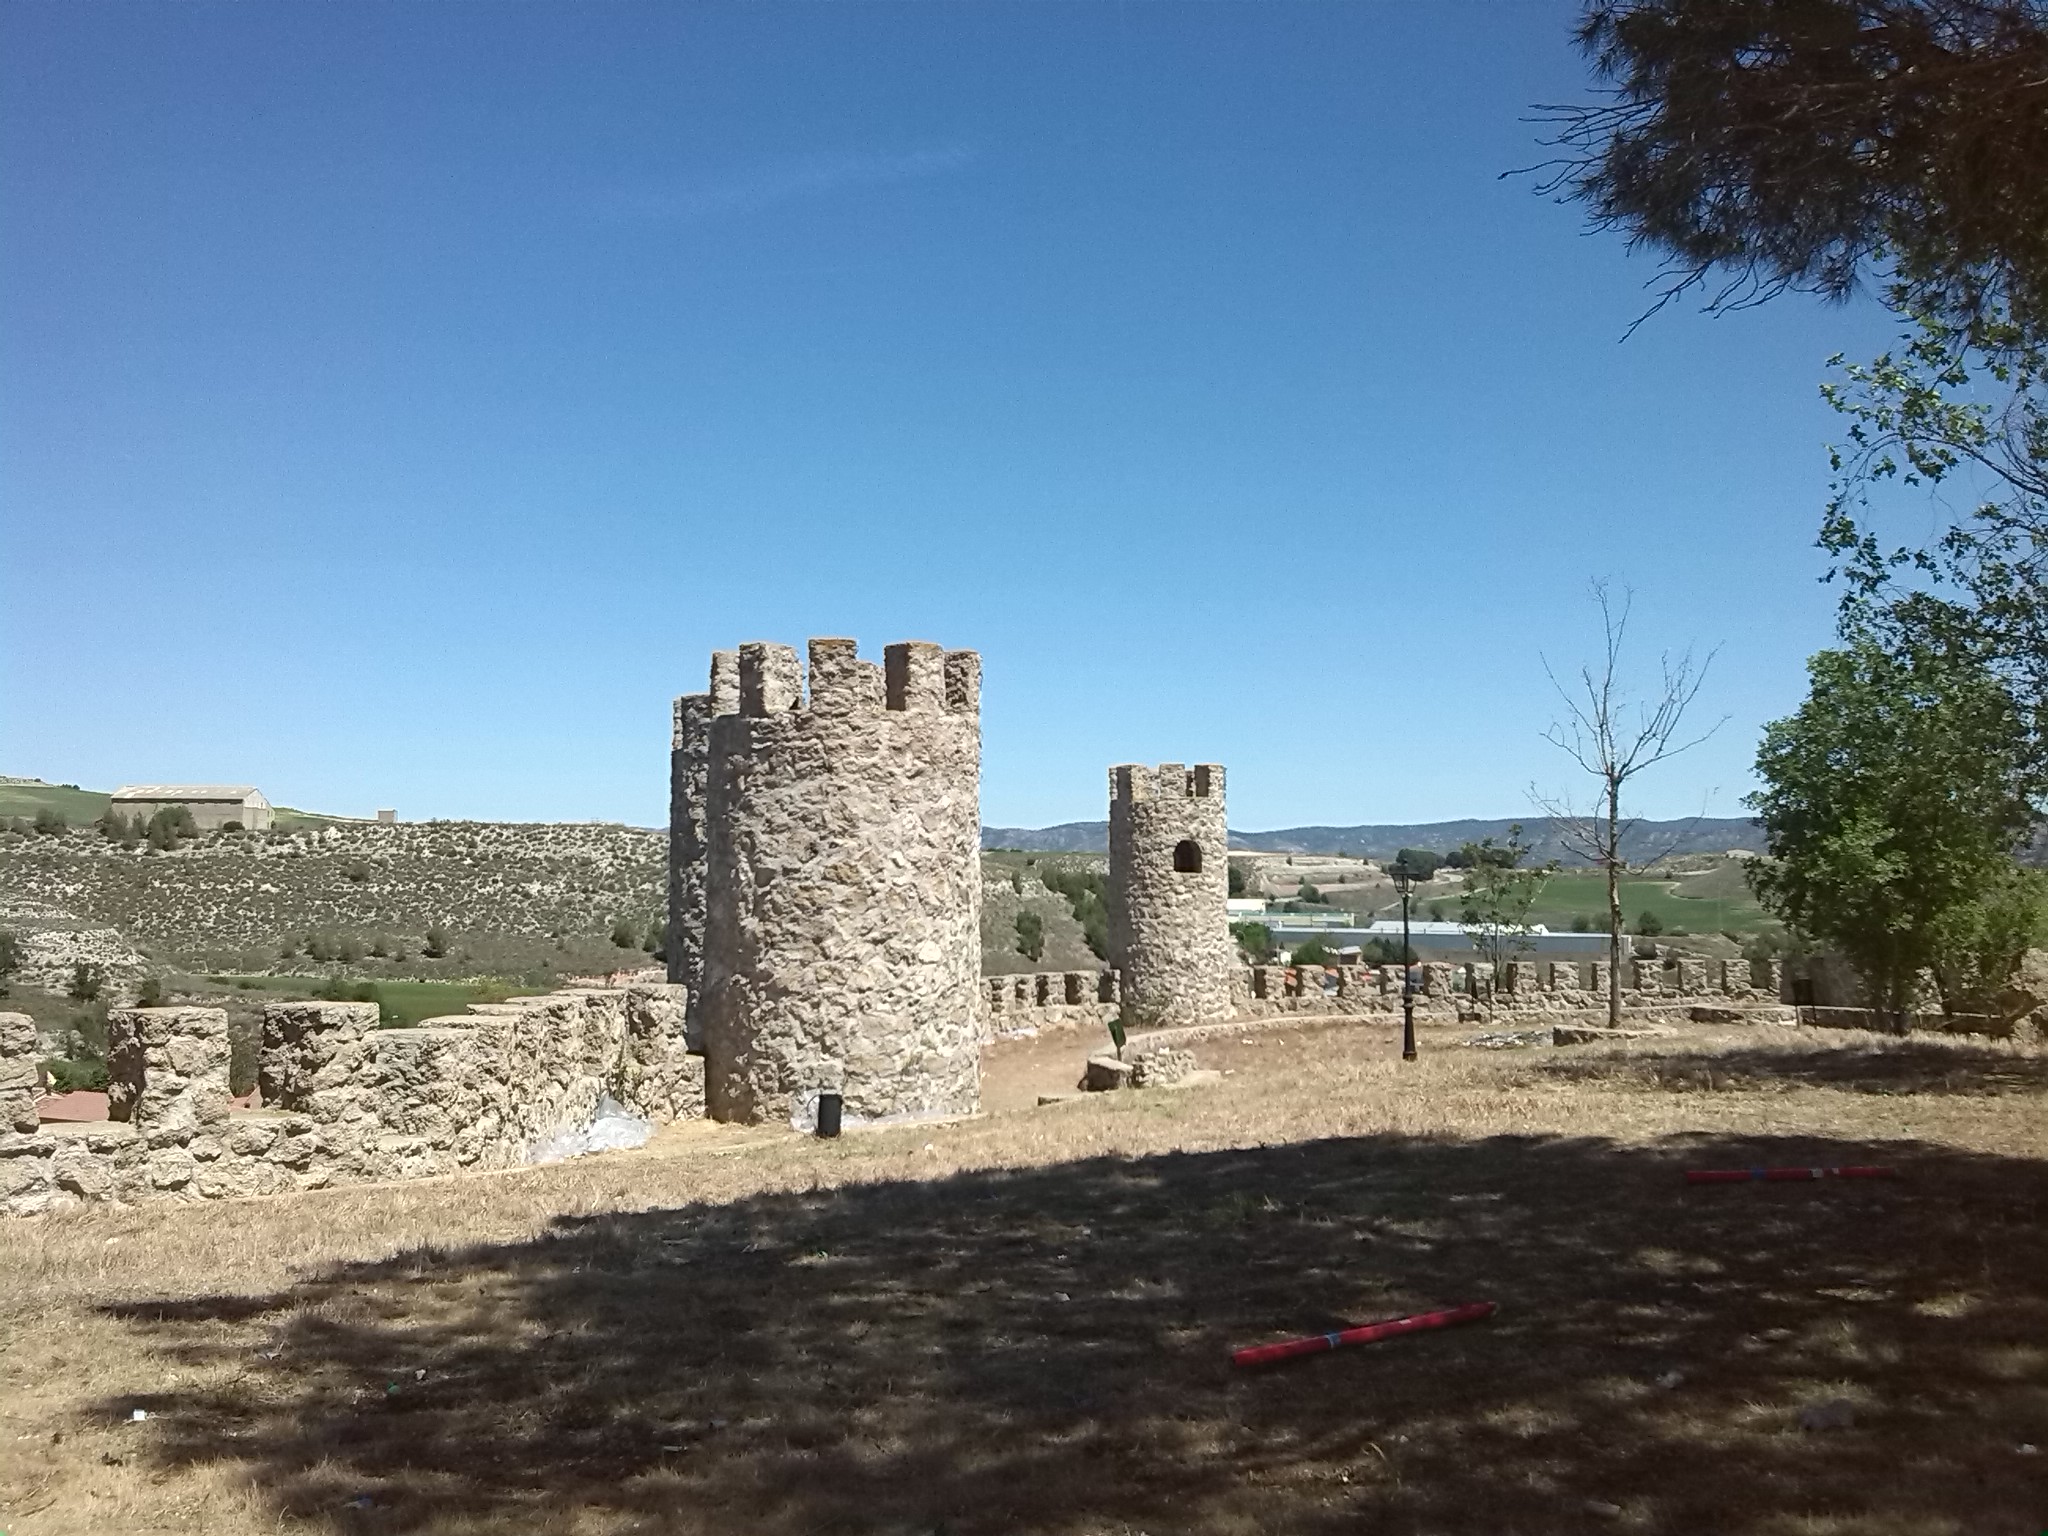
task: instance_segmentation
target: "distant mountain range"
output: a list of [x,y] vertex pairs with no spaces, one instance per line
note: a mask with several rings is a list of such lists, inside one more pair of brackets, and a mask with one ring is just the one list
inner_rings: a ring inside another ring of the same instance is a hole
[[[1514,820],[1498,819],[1398,825],[1308,826],[1261,832],[1230,831],[1230,847],[1244,851],[1341,854],[1385,859],[1408,847],[1446,852],[1490,836],[1504,842]],[[1637,821],[1624,836],[1624,854],[1635,864],[1661,855],[1715,853],[1734,849],[1759,850],[1763,847],[1761,830],[1751,818],[1697,818]],[[1107,821],[1067,823],[1039,829],[983,827],[983,848],[1014,848],[1037,852],[1107,852]],[[1588,862],[1564,846],[1550,818],[1530,817],[1519,820],[1536,864],[1552,859],[1568,865]]]

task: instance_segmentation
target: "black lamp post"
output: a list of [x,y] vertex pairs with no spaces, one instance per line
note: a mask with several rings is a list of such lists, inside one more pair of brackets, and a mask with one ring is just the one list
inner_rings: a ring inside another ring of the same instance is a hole
[[1390,868],[1389,872],[1400,895],[1402,907],[1403,1035],[1402,1057],[1406,1062],[1417,1059],[1414,1025],[1414,989],[1410,942],[1410,892],[1414,876],[1409,867],[1397,860]]

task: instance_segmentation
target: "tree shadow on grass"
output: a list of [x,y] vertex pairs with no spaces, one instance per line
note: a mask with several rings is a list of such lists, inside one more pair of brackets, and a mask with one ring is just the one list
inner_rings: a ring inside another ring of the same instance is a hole
[[1831,1088],[1877,1095],[1936,1094],[1971,1096],[2048,1092],[2048,1055],[2016,1053],[1978,1045],[1901,1041],[1858,1050],[1837,1044],[1799,1050],[1772,1047],[1713,1052],[1674,1050],[1647,1056],[1572,1057],[1541,1063],[1543,1073],[1576,1082],[1625,1080],[1678,1091],[1709,1089],[1738,1090],[1796,1086]]
[[[115,1310],[159,1356],[242,1371],[209,1390],[104,1401],[97,1412],[153,1411],[167,1465],[238,1464],[287,1516],[324,1517],[337,1531],[1010,1532],[1547,1532],[2032,1531],[2044,1506],[2039,1470],[2015,1445],[2048,1443],[2043,1341],[2048,1339],[2047,1164],[1892,1143],[1882,1154],[1909,1174],[1896,1184],[1686,1187],[1683,1165],[1872,1162],[1870,1147],[1815,1139],[1681,1138],[1647,1151],[1592,1139],[1510,1138],[1451,1143],[1370,1137],[850,1186],[559,1222],[540,1239],[339,1267],[272,1296],[123,1305]],[[1253,1372],[1232,1370],[1230,1347],[1480,1298],[1501,1302],[1495,1320]],[[1839,1396],[1859,1404],[1853,1427],[1802,1434],[1796,1406]]]

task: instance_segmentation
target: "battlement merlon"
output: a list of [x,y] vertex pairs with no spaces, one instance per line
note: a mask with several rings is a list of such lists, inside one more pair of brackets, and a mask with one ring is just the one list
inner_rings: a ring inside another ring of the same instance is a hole
[[946,651],[944,658],[945,702],[948,713],[978,717],[981,686],[981,659],[978,652],[970,650]]
[[1109,770],[1109,793],[1113,808],[1118,803],[1126,804],[1150,800],[1156,797],[1156,787],[1152,769],[1146,765],[1126,763],[1112,766]]
[[1179,763],[1166,763],[1154,768],[1139,764],[1118,764],[1109,769],[1110,798],[1113,806],[1120,802],[1126,804],[1157,799],[1222,799],[1225,786],[1225,770],[1220,764],[1196,764],[1191,768]]
[[758,718],[787,713],[800,708],[802,701],[802,676],[797,654],[793,647],[775,642],[749,642],[741,645],[738,655],[739,713],[744,716]]
[[734,650],[717,650],[712,652],[709,679],[710,712],[714,715],[729,715],[740,713],[739,654]]
[[707,693],[676,696],[672,704],[672,752],[682,750],[695,739],[701,739],[701,728],[697,728],[700,722],[707,722],[713,713],[711,696]]

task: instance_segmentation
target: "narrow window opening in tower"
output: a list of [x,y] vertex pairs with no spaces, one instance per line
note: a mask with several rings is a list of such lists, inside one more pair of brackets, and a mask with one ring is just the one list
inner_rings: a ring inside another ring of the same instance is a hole
[[1181,873],[1200,873],[1203,867],[1202,852],[1199,844],[1194,839],[1184,839],[1175,846],[1173,859],[1175,871]]

